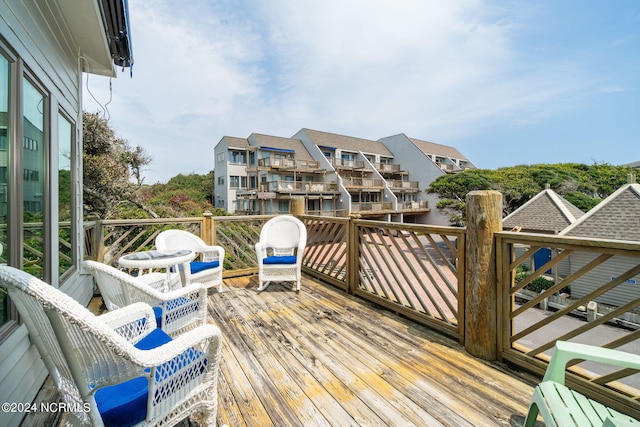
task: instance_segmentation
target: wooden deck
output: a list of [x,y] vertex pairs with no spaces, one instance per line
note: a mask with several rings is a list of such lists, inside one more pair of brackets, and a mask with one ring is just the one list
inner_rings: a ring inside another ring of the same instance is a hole
[[223,291],[209,296],[211,318],[223,331],[224,341],[219,388],[218,425],[241,426],[514,426],[522,424],[536,380],[500,365],[483,362],[468,355],[460,344],[437,333],[321,283],[305,278],[300,292],[296,293],[289,284],[272,284],[263,292],[256,292],[256,277],[226,279]]

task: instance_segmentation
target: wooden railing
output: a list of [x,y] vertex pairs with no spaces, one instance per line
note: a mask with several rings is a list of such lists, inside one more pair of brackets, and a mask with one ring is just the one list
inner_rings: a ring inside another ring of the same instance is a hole
[[[597,239],[562,237],[523,233],[504,232],[496,234],[498,295],[500,296],[498,317],[501,328],[499,353],[502,359],[542,374],[550,357],[556,340],[568,340],[611,348],[618,348],[636,354],[640,352],[640,243],[616,241],[610,242]],[[640,416],[640,375],[631,370],[603,371],[595,364],[577,364],[570,367],[578,387],[585,388],[609,404],[634,408]],[[541,291],[527,291],[527,288],[543,282],[549,288]]]
[[[497,231],[481,243],[469,237],[472,229],[391,223],[351,218],[299,215],[308,230],[308,242],[303,261],[303,270],[306,274],[454,337],[466,346],[479,335],[475,329],[484,327],[473,322],[474,310],[487,310],[479,317],[496,320],[483,332],[496,334],[481,343],[495,341],[496,358],[542,375],[556,339],[572,340],[639,353],[640,346],[640,285],[640,243],[616,242]],[[205,241],[225,246],[226,252],[224,276],[255,274],[257,270],[254,248],[262,225],[270,216],[206,217],[163,220],[102,221],[86,229],[92,236],[87,247],[110,263],[122,254],[151,247],[155,235],[164,228],[179,227],[188,229],[202,236]],[[579,364],[571,367],[570,381],[582,392],[605,401],[608,405],[640,417],[640,378],[634,371],[602,372],[598,366]],[[496,297],[492,304],[478,306],[479,290],[469,285],[471,271],[483,279],[495,277],[481,286],[494,287]],[[487,244],[494,261],[486,262],[473,258],[477,245]],[[542,248],[550,248],[553,257],[543,263],[534,259]],[[544,279],[550,287],[541,293],[531,289]],[[618,305],[601,303],[611,297],[623,299]]]
[[393,211],[393,204],[390,202],[351,202],[351,211],[354,213],[367,213],[385,211]]
[[396,173],[401,171],[401,166],[398,164],[393,164],[377,162],[373,162],[372,165],[373,163],[374,168],[380,172],[387,173],[391,172],[392,173]]
[[295,170],[317,170],[319,167],[319,162],[311,160],[301,160],[290,158],[266,157],[268,158],[262,158],[258,160],[258,167],[281,168]]
[[417,181],[390,180],[387,180],[387,182],[389,186],[392,190],[419,190],[419,182]]
[[333,192],[337,191],[337,182],[324,182],[302,181],[293,181],[279,180],[277,181],[273,181],[261,184],[261,191],[279,192],[318,193]]
[[342,182],[345,188],[355,188],[380,189],[384,188],[383,184],[383,180],[380,179],[370,178],[343,177],[342,178]]

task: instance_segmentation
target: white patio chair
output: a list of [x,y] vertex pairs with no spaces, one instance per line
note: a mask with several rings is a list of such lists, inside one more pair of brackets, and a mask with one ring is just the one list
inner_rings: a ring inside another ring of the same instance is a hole
[[304,249],[306,245],[307,235],[306,227],[299,219],[289,215],[281,215],[268,220],[261,229],[259,242],[255,246],[258,261],[259,275],[259,291],[263,290],[273,281],[294,281],[296,285],[296,291],[300,291],[301,275],[301,268]]
[[182,230],[165,230],[158,235],[155,240],[155,245],[157,249],[162,251],[169,250],[173,250],[188,249],[200,254],[200,260],[194,261],[189,264],[192,281],[202,283],[208,288],[218,286],[218,292],[222,291],[222,277],[225,252],[222,246],[208,245],[201,239],[192,233]]
[[13,267],[0,266],[0,285],[6,287],[13,302],[65,403],[67,424],[100,426],[107,425],[173,425],[197,411],[205,415],[207,425],[215,425],[217,405],[217,388],[221,343],[221,331],[211,324],[201,326],[172,339],[155,325],[153,309],[144,303],[136,303],[97,317],[68,295],[32,276]]
[[136,302],[143,302],[151,306],[154,310],[157,326],[172,337],[207,323],[207,291],[204,285],[196,283],[167,292],[162,292],[153,288],[139,278],[130,275],[109,265],[94,261],[87,260],[82,264],[93,276],[102,296],[106,308],[110,311],[118,309]]

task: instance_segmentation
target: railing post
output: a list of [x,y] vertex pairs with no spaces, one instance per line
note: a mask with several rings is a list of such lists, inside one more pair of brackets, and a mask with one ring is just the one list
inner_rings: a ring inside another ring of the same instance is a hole
[[305,211],[305,198],[300,196],[293,196],[295,197],[291,197],[291,214],[294,216],[304,215]]
[[351,214],[348,216],[347,233],[347,263],[346,267],[347,271],[347,294],[354,294],[358,279],[359,235],[355,220],[361,216],[358,214]]
[[486,360],[495,360],[497,356],[498,328],[497,321],[497,309],[496,249],[494,243],[494,233],[501,231],[502,223],[502,195],[499,191],[487,190],[469,192],[466,198],[467,208],[467,222],[465,288],[465,329],[464,342],[466,351],[476,357]]
[[99,219],[95,221],[94,229],[92,239],[92,243],[93,247],[91,253],[92,259],[98,262],[104,262],[104,256],[105,256],[103,220]]
[[204,219],[202,224],[201,237],[207,245],[215,245],[215,225],[212,213],[207,209],[203,214]]

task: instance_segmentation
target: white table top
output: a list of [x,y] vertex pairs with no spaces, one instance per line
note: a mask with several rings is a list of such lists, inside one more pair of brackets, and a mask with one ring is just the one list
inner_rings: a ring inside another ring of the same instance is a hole
[[125,255],[118,259],[118,264],[123,267],[128,268],[140,268],[144,269],[151,268],[165,268],[180,264],[187,263],[195,259],[197,254],[190,250],[165,251],[151,250],[149,251],[137,252]]

